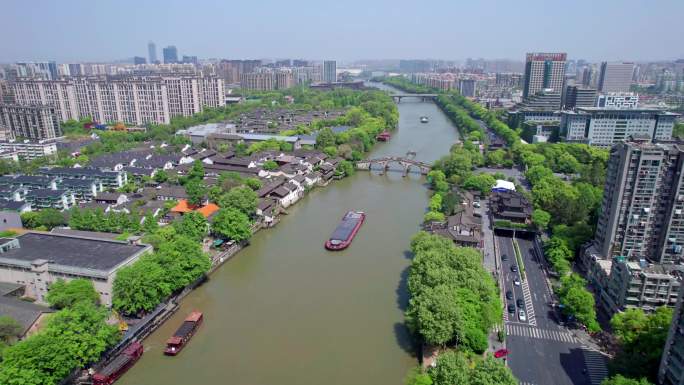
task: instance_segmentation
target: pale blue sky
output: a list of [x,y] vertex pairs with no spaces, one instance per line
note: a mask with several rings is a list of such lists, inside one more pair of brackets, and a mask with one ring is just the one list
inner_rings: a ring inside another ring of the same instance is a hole
[[147,1],[143,0],[2,0],[0,6],[0,62],[23,60],[92,61],[115,60],[137,55],[147,57],[147,41],[155,41],[158,48],[171,44],[178,46],[179,53],[201,57],[250,58],[282,57],[316,59],[331,58],[339,60],[396,58],[423,58],[462,59],[471,57],[524,59],[524,53],[530,51],[566,51],[571,59],[606,60],[637,60],[684,58],[684,35],[681,18],[684,13],[684,0],[489,0],[396,1],[384,0],[313,1],[309,0],[182,0]]

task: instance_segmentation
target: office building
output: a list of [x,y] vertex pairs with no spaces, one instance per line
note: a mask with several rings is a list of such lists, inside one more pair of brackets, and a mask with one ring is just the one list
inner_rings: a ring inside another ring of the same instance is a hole
[[163,49],[162,53],[163,53],[164,64],[174,63],[178,63],[178,54],[176,46],[168,46],[164,48]]
[[517,107],[522,110],[522,109],[538,111],[555,111],[560,109],[561,105],[561,95],[560,91],[553,89],[543,89],[534,94],[527,97]]
[[658,383],[664,385],[684,385],[684,289],[680,287],[680,290],[676,306],[673,313],[673,316],[664,348],[658,373]]
[[525,71],[523,93],[524,98],[531,96],[544,89],[552,89],[558,92],[562,91],[565,72],[565,66],[567,55],[564,53],[528,53],[526,57]]
[[577,107],[592,107],[596,106],[597,93],[597,89],[587,88],[576,85],[567,86],[564,100],[564,109],[573,109]]
[[146,76],[120,76],[78,77],[55,81],[25,80],[13,82],[11,86],[17,105],[46,105],[54,108],[59,119],[63,122],[70,119],[77,120],[84,117],[91,117],[98,122],[121,122],[137,125],[152,123],[168,124],[173,116],[188,116],[202,111],[204,106],[217,107],[225,105],[225,93],[223,80],[215,76],[204,76],[200,74],[165,74]]
[[615,92],[617,93],[610,92],[612,93],[602,94],[598,96],[596,106],[601,108],[624,109],[637,109],[639,104],[639,98],[638,94],[630,92]]
[[0,104],[0,126],[8,130],[11,134],[9,139],[15,138],[37,140],[54,139],[62,136],[60,121],[54,107],[43,105],[24,106],[13,104]]
[[616,63],[606,62],[602,62],[598,83],[598,90],[603,93],[612,92],[629,92],[633,76],[634,68],[634,63],[614,62]]
[[323,82],[328,83],[332,83],[337,82],[336,63],[336,61],[332,61],[328,60],[329,61],[324,61],[323,70]]
[[91,280],[95,289],[100,295],[100,301],[106,306],[111,306],[113,283],[117,273],[121,268],[131,265],[143,255],[152,251],[151,245],[135,244],[124,241],[118,241],[101,238],[84,237],[51,233],[37,233],[29,232],[14,238],[0,238],[0,282],[4,282],[24,285],[24,292],[27,297],[34,299],[39,303],[45,303],[45,297],[51,284],[60,279],[68,281],[77,278]]
[[133,64],[136,65],[141,65],[146,64],[146,59],[143,57],[135,56],[133,59]]
[[581,107],[571,111],[562,111],[560,133],[568,141],[585,143],[601,147],[608,147],[632,137],[656,141],[671,140],[672,132],[677,114],[655,109],[616,109],[593,107]]
[[156,64],[157,62],[157,56],[156,45],[154,42],[150,41],[148,44],[148,55],[149,63],[152,64]]

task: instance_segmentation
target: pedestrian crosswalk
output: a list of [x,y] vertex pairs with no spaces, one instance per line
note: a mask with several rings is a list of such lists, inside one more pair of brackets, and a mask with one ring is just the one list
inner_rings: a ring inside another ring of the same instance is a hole
[[603,380],[608,376],[607,362],[605,357],[598,351],[586,348],[582,348],[585,364],[590,385],[600,385]]
[[505,324],[505,330],[507,335],[550,340],[568,343],[578,343],[578,340],[569,332],[562,330],[552,330],[548,329],[534,328],[518,324]]
[[530,291],[529,286],[527,280],[526,280],[521,284],[525,303],[527,320],[528,323],[533,326],[536,326],[536,319]]
[[519,382],[519,385],[535,385],[534,383],[526,382],[523,381]]

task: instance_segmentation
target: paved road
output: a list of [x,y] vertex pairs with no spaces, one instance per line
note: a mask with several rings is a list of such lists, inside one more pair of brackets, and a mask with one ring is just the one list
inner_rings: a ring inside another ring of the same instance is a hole
[[[511,290],[514,300],[505,300],[505,306],[516,303],[516,299],[523,299],[526,321],[521,321],[518,315],[520,308],[516,306],[516,313],[511,315],[506,308],[504,316],[507,346],[510,352],[507,363],[521,384],[547,385],[598,385],[607,375],[606,360],[600,353],[583,346],[571,331],[557,323],[554,310],[550,305],[553,301],[553,295],[547,283],[543,261],[539,256],[540,251],[533,241],[517,238],[525,268],[526,280],[521,280],[520,269],[517,273],[511,272],[511,265],[518,265],[514,254],[513,237],[494,236],[499,256],[507,255],[507,260],[502,261],[502,278],[501,283],[504,293]],[[516,279],[523,282],[518,286],[513,283]]]

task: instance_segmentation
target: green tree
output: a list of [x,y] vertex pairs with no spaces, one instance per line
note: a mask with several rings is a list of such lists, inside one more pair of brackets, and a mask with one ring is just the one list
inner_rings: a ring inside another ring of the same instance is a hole
[[255,191],[259,190],[262,186],[263,185],[260,179],[253,177],[245,179],[245,185],[251,189]]
[[223,195],[219,200],[218,203],[221,208],[232,208],[241,212],[249,217],[254,217],[258,203],[258,195],[249,187],[242,186],[232,188],[228,193]]
[[275,161],[271,160],[268,160],[263,163],[262,168],[267,171],[273,171],[278,169],[278,165]]
[[133,264],[122,268],[117,273],[113,286],[113,307],[120,312],[127,314],[136,315],[142,312],[148,312],[152,310],[166,297],[171,294],[172,289],[165,279],[167,272],[153,260],[153,256],[143,256],[143,257]]
[[164,170],[157,170],[154,175],[153,178],[155,182],[160,183],[166,182],[168,179],[168,173]]
[[600,385],[653,385],[646,378],[636,379],[628,378],[618,374],[614,376],[606,379]]
[[212,232],[225,239],[231,239],[237,242],[240,242],[247,239],[252,236],[250,225],[250,220],[245,214],[238,210],[233,208],[221,208],[214,218],[212,226]]
[[472,371],[472,375],[470,379],[470,385],[517,385],[518,382],[511,372],[510,368],[509,368],[490,356],[489,356],[477,363]]
[[487,155],[487,164],[496,166],[499,165],[503,165],[506,154],[505,150],[499,149],[497,150],[488,152]]
[[335,146],[336,142],[336,138],[334,132],[328,127],[320,129],[316,138],[316,143],[315,147],[318,149],[323,149],[331,146]]
[[442,208],[443,198],[442,200],[442,196],[443,195],[435,193],[430,199],[429,206],[429,210],[432,211],[440,211]]
[[547,212],[541,209],[534,209],[532,216],[532,221],[540,230],[544,230],[548,228],[549,223],[551,219],[551,215]]
[[339,163],[336,169],[336,171],[341,173],[345,176],[349,176],[353,175],[354,171],[354,167],[352,163],[350,161],[344,160]]
[[149,234],[153,233],[158,230],[159,226],[157,220],[152,213],[148,213],[144,218],[142,229],[144,233]]
[[205,170],[202,162],[198,160],[196,160],[188,172],[187,176],[188,180],[201,180],[204,178],[205,174]]
[[179,219],[173,222],[172,225],[178,234],[181,234],[190,238],[196,241],[201,241],[206,236],[208,229],[208,223],[205,217],[198,212],[190,212],[185,214]]
[[188,203],[191,205],[200,205],[204,201],[207,191],[206,185],[204,183],[201,179],[190,179],[185,185],[185,190],[188,196]]
[[75,279],[67,282],[61,279],[59,279],[50,285],[46,300],[51,307],[58,309],[74,306],[77,303],[83,301],[95,304],[99,303],[99,295],[94,288],[92,281],[85,279]]
[[428,372],[435,385],[470,385],[470,365],[466,356],[460,352],[450,350],[439,355],[435,367],[429,368]]
[[405,380],[405,385],[432,385],[433,382],[429,375],[423,371],[421,367],[415,367],[409,371]]
[[11,343],[14,339],[19,337],[23,331],[21,325],[14,319],[6,315],[2,315],[4,316],[0,316],[0,340],[6,344]]
[[436,211],[428,211],[424,216],[423,221],[427,223],[428,222],[443,222],[446,220],[445,216],[442,212]]
[[586,289],[586,281],[575,273],[562,277],[557,292],[565,314],[573,316],[581,323],[585,325],[590,332],[595,332],[600,330],[596,317],[594,296]]
[[484,195],[488,195],[491,191],[492,187],[497,183],[492,174],[482,173],[481,174],[471,175],[465,178],[462,184],[462,187],[469,190],[475,190],[479,192]]
[[199,278],[211,268],[211,261],[208,255],[203,252],[201,246],[195,240],[183,235],[179,235],[169,242],[162,243],[152,256],[153,261],[165,270],[164,280],[169,287],[174,291],[184,287],[193,282]]

